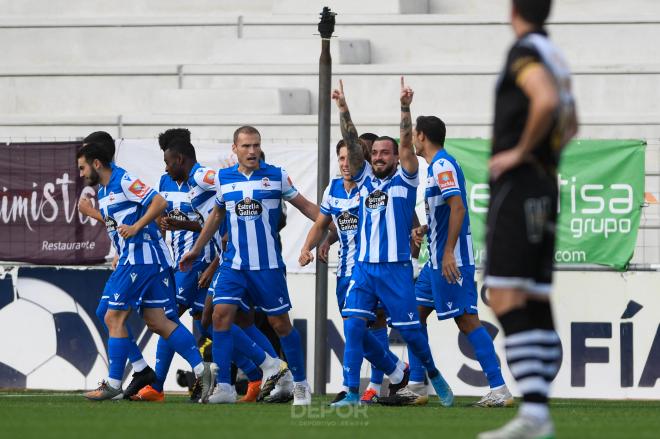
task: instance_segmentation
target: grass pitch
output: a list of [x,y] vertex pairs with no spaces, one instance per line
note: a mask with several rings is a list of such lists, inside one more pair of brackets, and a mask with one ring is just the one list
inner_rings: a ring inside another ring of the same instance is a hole
[[[208,405],[190,404],[184,396],[168,395],[165,403],[140,403],[124,401],[90,402],[77,394],[21,392],[0,392],[0,438],[68,438],[87,437],[91,439],[140,437],[149,439],[172,438],[197,438],[201,437],[290,439],[300,437],[329,438],[352,438],[367,437],[371,439],[390,438],[474,438],[478,432],[499,426],[515,415],[516,408],[482,409],[469,407],[475,398],[457,398],[453,408],[442,408],[434,397],[426,407],[394,407],[372,406],[337,410],[327,407],[329,397],[316,397],[311,408],[296,408],[289,405],[272,405],[264,404]],[[553,400],[552,411],[558,438],[660,438],[660,401]]]

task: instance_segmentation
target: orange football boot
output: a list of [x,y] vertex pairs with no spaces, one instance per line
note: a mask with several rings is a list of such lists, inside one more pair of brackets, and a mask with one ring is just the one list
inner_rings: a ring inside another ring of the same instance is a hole
[[138,393],[129,398],[133,401],[158,402],[164,402],[165,398],[164,396],[164,392],[159,392],[150,385],[148,385],[140,389]]
[[260,391],[262,380],[254,381],[249,382],[246,394],[240,399],[237,401],[240,403],[256,402],[258,396]]

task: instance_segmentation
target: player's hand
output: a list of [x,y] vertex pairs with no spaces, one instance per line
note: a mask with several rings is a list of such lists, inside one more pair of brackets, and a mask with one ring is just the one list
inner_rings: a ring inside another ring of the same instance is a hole
[[404,78],[405,77],[401,76],[401,85],[400,98],[401,106],[409,107],[412,103],[414,92],[410,87],[405,85]]
[[95,209],[89,197],[84,196],[79,199],[78,208],[79,212],[84,215],[89,217],[91,214]]
[[164,216],[162,216],[157,219],[159,228],[163,230],[170,230],[169,227],[167,220],[168,220],[168,217]]
[[168,217],[163,217],[165,226],[162,228],[165,230],[173,231],[177,230],[181,230],[185,229],[182,226],[182,221],[180,221],[176,219]]
[[122,224],[117,229],[119,234],[122,238],[127,239],[134,236],[138,233],[139,230],[134,226],[136,225],[128,225]]
[[412,238],[414,243],[417,247],[421,247],[422,243],[427,232],[428,226],[424,225],[423,225],[412,230]]
[[444,276],[448,283],[452,284],[456,283],[460,280],[462,276],[460,271],[458,267],[454,256],[453,251],[445,251],[442,260],[442,271]]
[[112,270],[115,270],[118,264],[119,256],[120,255],[115,254],[111,263],[111,266]]
[[340,111],[347,111],[348,109],[344,93],[343,85],[343,81],[339,79],[339,88],[332,91],[331,98],[336,101],[337,106]]
[[523,151],[516,147],[511,149],[500,152],[494,155],[489,161],[489,169],[492,180],[496,180],[506,172],[519,166],[524,160],[524,156],[522,152]]
[[327,264],[328,262],[329,250],[331,246],[331,245],[327,239],[323,241],[323,242],[317,249],[317,255],[320,261]]
[[215,273],[215,269],[211,264],[210,266],[206,268],[199,278],[198,283],[198,288],[203,289],[208,289]]
[[300,266],[303,267],[307,265],[313,261],[314,260],[314,256],[312,252],[308,250],[303,249],[301,252],[299,259]]
[[193,263],[198,259],[199,254],[191,250],[191,251],[185,253],[181,258],[179,262],[179,267],[180,271],[185,272],[189,271],[192,267]]

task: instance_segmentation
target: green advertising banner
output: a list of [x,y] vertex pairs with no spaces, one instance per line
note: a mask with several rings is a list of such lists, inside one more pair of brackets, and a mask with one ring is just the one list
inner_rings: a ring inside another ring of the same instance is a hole
[[[623,270],[632,258],[636,242],[641,210],[644,200],[645,143],[641,140],[575,140],[568,145],[562,154],[557,183],[560,190],[559,215],[555,261],[562,264],[600,264]],[[482,139],[448,139],[445,144],[446,150],[457,159],[465,174],[476,265],[482,264],[485,257],[485,224],[489,198],[487,162],[490,156],[489,140]],[[425,248],[420,254],[420,263],[428,259],[428,252]]]

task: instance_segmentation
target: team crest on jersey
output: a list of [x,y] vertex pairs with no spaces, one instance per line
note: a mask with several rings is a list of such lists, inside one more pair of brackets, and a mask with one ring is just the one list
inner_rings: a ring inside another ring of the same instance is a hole
[[138,179],[133,182],[129,187],[129,191],[135,195],[140,198],[142,198],[148,193],[149,189],[149,187]]
[[358,216],[350,213],[349,211],[343,211],[337,218],[337,223],[340,233],[347,235],[353,235],[357,233],[358,227]]
[[270,188],[271,186],[270,181],[268,177],[263,177],[261,181],[262,183],[262,187],[265,188]]
[[455,179],[454,180],[454,175],[452,171],[445,171],[438,174],[438,182],[441,190],[451,188],[456,188],[457,186]]
[[179,209],[174,209],[167,214],[168,218],[173,219],[179,221],[190,221],[188,215]]
[[260,217],[263,211],[263,207],[260,202],[249,197],[245,197],[244,199],[239,202],[235,204],[235,212],[239,220],[246,221],[253,221]]
[[212,185],[215,183],[216,172],[213,170],[208,170],[205,174],[203,178],[203,182],[207,184]]
[[105,219],[105,223],[107,231],[111,233],[116,232],[118,225],[116,221],[113,217],[109,216],[108,215]]
[[378,212],[383,210],[387,207],[388,201],[388,194],[380,190],[375,190],[367,196],[365,201],[365,205],[367,209],[373,212]]
[[116,198],[114,193],[112,192],[110,192],[109,195],[109,200],[110,202],[114,202]]

